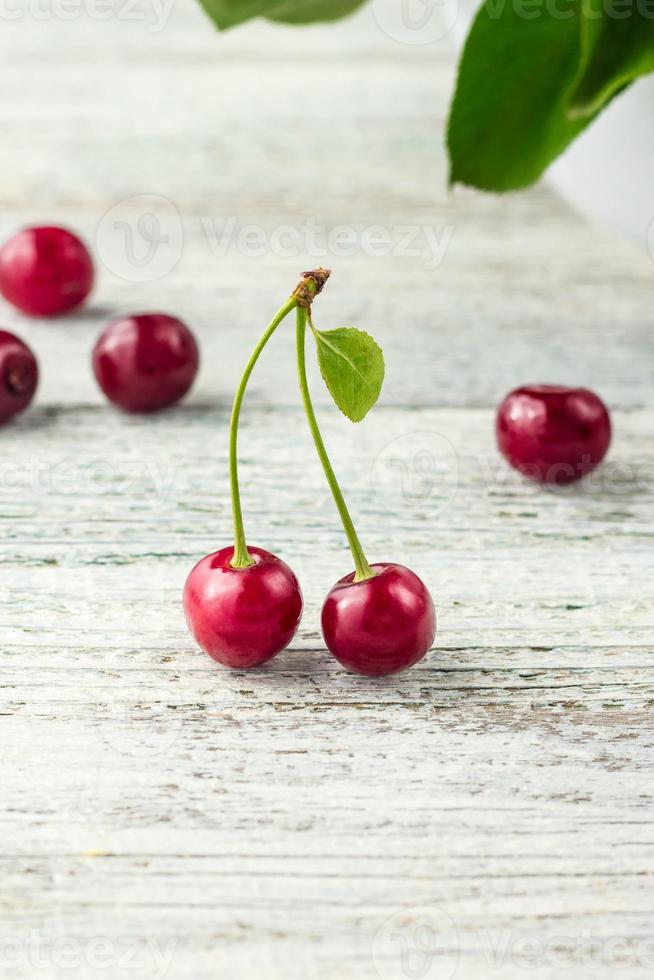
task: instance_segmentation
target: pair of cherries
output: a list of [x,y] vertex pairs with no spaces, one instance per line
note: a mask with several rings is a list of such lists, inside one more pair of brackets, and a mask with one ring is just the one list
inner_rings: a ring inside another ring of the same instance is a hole
[[[436,616],[432,599],[423,582],[410,570],[393,562],[368,565],[322,441],[309,393],[304,362],[304,331],[307,320],[312,328],[310,305],[330,274],[326,269],[304,274],[304,279],[268,327],[248,363],[236,393],[230,428],[230,475],[236,544],[204,557],[191,570],[184,588],[184,606],[187,623],[199,645],[215,660],[231,668],[244,669],[264,664],[288,645],[298,629],[303,605],[300,586],[290,567],[266,549],[246,547],[238,487],[236,441],[241,401],[251,372],[270,335],[293,307],[297,306],[298,375],[309,426],[348,539],[356,569],[333,586],[323,605],[321,621],[325,644],[338,661],[353,672],[374,676],[396,673],[419,662],[429,650],[436,633]],[[557,484],[570,482],[590,472],[601,461],[609,445],[611,432],[609,415],[600,399],[589,390],[542,385],[518,388],[503,401],[497,413],[496,429],[499,448],[511,464],[535,480]]]
[[[227,547],[202,559],[191,572],[185,585],[184,604],[187,621],[199,645],[215,660],[231,668],[241,669],[259,666],[289,645],[298,627],[302,611],[302,597],[298,581],[288,565],[262,548],[249,548],[254,564],[245,568],[232,568],[233,547]],[[390,674],[411,667],[426,655],[435,637],[436,619],[432,599],[422,580],[402,565],[384,563],[371,566],[375,576],[357,582],[351,572],[331,589],[323,606],[321,620],[325,644],[339,662],[352,671],[373,676]],[[611,442],[610,416],[602,401],[588,389],[534,384],[516,389],[506,397],[498,409],[496,428],[499,447],[509,463],[525,475],[540,482],[559,485],[568,484],[592,471],[602,460]]]
[[[213,659],[230,668],[245,669],[263,664],[289,645],[298,628],[303,608],[302,594],[297,578],[289,566],[278,557],[256,546],[248,549],[254,563],[246,568],[233,568],[234,547],[229,546],[200,560],[188,576],[184,591],[184,608],[187,622],[197,642]],[[326,647],[347,670],[371,676],[387,675],[409,668],[422,659],[431,647],[436,633],[436,614],[430,594],[421,579],[407,567],[393,563],[378,563],[371,566],[372,576],[356,582],[354,571],[343,577],[329,592],[322,608],[321,623]]]
[[[150,412],[172,405],[187,393],[195,379],[199,362],[199,352],[194,336],[185,324],[176,318],[158,312],[124,317],[111,323],[102,334],[94,348],[92,360],[95,378],[109,400],[129,412]],[[94,282],[93,260],[84,243],[70,231],[56,226],[42,226],[22,229],[0,248],[0,291],[7,300],[27,315],[43,317],[59,316],[77,309],[88,297]],[[8,331],[0,331],[0,424],[24,410],[32,400],[38,384],[38,364],[33,352],[23,341]]]
[[[356,569],[332,587],[322,608],[322,631],[328,649],[348,670],[373,676],[391,674],[416,664],[430,649],[437,629],[433,601],[424,583],[409,568],[393,563],[368,564],[322,438],[310,395],[305,362],[305,340],[307,324],[315,335],[310,306],[330,276],[329,270],[320,268],[304,274],[293,292],[273,317],[250,356],[235,393],[229,429],[229,472],[235,544],[203,557],[192,569],[185,583],[183,602],[188,627],[201,648],[219,663],[238,670],[260,666],[288,646],[298,628],[303,608],[302,590],[294,573],[285,562],[265,549],[247,546],[240,498],[237,443],[242,401],[253,370],[270,337],[292,311],[296,316],[296,348],[298,383],[309,428],[348,541]],[[357,337],[367,336],[351,328],[330,335]],[[362,365],[352,372],[354,386],[363,380]],[[373,405],[382,384],[378,379],[376,395],[367,407]],[[329,343],[329,333],[320,336]]]

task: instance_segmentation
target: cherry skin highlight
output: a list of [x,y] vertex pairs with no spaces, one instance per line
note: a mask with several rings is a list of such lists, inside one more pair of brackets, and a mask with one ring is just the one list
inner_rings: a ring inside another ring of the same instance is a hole
[[0,291],[6,300],[28,315],[48,317],[69,312],[80,305],[90,293],[94,279],[93,261],[85,245],[75,234],[63,228],[54,226],[22,228],[0,248]]
[[111,323],[100,336],[93,351],[92,360],[96,380],[109,400],[128,412],[150,412],[165,408],[177,402],[188,392],[195,378],[199,362],[199,351],[193,335],[183,322],[174,317],[159,313],[128,316]]
[[230,565],[235,549],[231,546],[202,558],[189,573],[184,590],[184,608],[188,627],[201,648],[212,658],[225,666],[237,669],[251,668],[264,663],[288,646],[299,626],[303,605],[300,586],[293,572],[282,560],[263,549],[252,547],[247,549],[255,564],[245,568],[234,568]]
[[30,348],[17,337],[8,331],[0,330],[0,424],[4,423],[27,407],[33,398],[38,382],[38,367],[36,359]]
[[374,577],[354,583],[354,571],[341,579],[329,592],[322,608],[322,629],[326,645],[337,660],[350,671],[371,676],[381,676],[395,673],[411,667],[424,657],[432,645],[436,631],[436,614],[431,596],[421,579],[405,566],[388,563],[380,563],[370,566],[377,573]]
[[611,423],[608,411],[601,399],[589,389],[540,384],[522,386],[511,392],[499,406],[496,422],[496,433],[499,449],[512,466],[533,480],[558,485],[568,484],[590,473],[604,458],[611,440]]

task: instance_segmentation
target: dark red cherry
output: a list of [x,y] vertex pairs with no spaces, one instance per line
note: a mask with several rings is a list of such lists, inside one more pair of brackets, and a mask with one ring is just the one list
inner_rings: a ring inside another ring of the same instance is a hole
[[496,423],[496,432],[499,449],[511,465],[528,477],[541,482],[563,485],[579,479],[594,469],[604,458],[611,440],[611,421],[606,407],[600,398],[588,389],[543,384],[521,386],[510,393],[499,406]]
[[151,313],[128,316],[112,322],[101,335],[96,344],[92,356],[93,368],[97,381],[107,397],[122,409],[132,412],[148,412],[162,409],[179,401],[189,390],[195,378],[199,362],[199,352],[194,336],[185,324],[177,318],[159,313]]
[[8,331],[0,330],[0,425],[27,407],[33,398],[38,382],[38,366],[33,352],[23,341]]
[[0,292],[9,302],[28,315],[49,317],[69,312],[81,304],[91,291],[94,275],[92,259],[85,245],[76,235],[60,226],[26,227],[9,239],[0,250]]
[[256,563],[246,568],[233,568],[230,564],[235,549],[231,546],[202,558],[189,573],[184,590],[184,608],[188,626],[200,647],[216,661],[231,668],[242,669],[257,666],[272,658],[289,644],[298,627],[303,607],[301,590],[294,573],[281,559],[260,548],[252,547],[247,550]]
[[322,609],[322,629],[326,645],[335,658],[349,670],[371,676],[392,674],[413,666],[424,657],[432,645],[436,631],[436,614],[430,594],[421,579],[405,566],[388,563],[379,563],[371,566],[377,574],[373,577],[354,583],[354,571],[341,579],[328,594]]

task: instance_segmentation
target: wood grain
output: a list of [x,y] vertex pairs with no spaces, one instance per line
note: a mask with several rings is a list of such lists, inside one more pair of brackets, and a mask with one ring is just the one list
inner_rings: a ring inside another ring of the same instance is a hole
[[[41,360],[43,381],[36,407],[2,432],[0,531],[0,779],[0,975],[18,977],[312,980],[436,978],[440,980],[650,978],[654,962],[652,800],[654,426],[652,412],[651,261],[644,251],[583,223],[542,188],[504,200],[446,191],[441,133],[454,66],[447,40],[423,47],[399,44],[380,30],[368,7],[343,24],[292,31],[260,23],[217,37],[191,0],[183,0],[158,34],[125,19],[3,23],[0,77],[11,97],[0,102],[0,232],[31,220],[63,220],[97,243],[101,272],[92,304],[69,321],[27,322],[3,306],[3,324],[31,341]],[[183,623],[179,592],[193,561],[230,539],[226,444],[229,398],[250,346],[305,266],[331,264],[335,274],[315,310],[320,325],[359,324],[384,345],[389,374],[380,405],[360,427],[337,417],[314,369],[312,382],[329,446],[371,560],[401,560],[426,578],[440,616],[436,647],[420,666],[400,677],[377,681],[347,675],[326,655],[318,627],[321,598],[351,564],[300,414],[288,338],[281,329],[248,394],[241,440],[244,501],[249,539],[282,554],[299,575],[307,603],[300,632],[290,649],[256,673],[227,673],[194,648]],[[606,466],[584,486],[565,493],[537,491],[507,471],[493,448],[493,407],[507,388],[528,379],[590,384],[612,405],[616,438]],[[114,314],[150,307],[182,314],[202,340],[202,375],[188,403],[158,418],[126,418],[105,406],[89,372],[88,353],[101,326]],[[157,217],[162,238],[152,266],[129,264],[114,218],[136,231],[143,214]],[[373,254],[365,237],[375,225],[389,236],[385,254]],[[222,253],[211,236],[232,219],[237,230]],[[257,226],[263,252],[235,240],[247,225]],[[416,234],[417,254],[398,254],[406,225]],[[336,237],[339,226],[355,237],[351,255],[344,255]],[[274,238],[290,227],[299,237],[286,252]],[[308,250],[307,221],[321,229],[322,244]],[[447,246],[432,268],[433,235]]]

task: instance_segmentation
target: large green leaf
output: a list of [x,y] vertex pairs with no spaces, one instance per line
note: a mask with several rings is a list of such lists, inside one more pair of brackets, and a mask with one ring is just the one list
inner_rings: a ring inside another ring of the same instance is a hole
[[[506,191],[525,187],[538,178],[547,166],[587,124],[588,119],[572,119],[567,115],[566,97],[577,72],[580,51],[579,8],[577,0],[568,0],[555,6],[548,0],[530,0],[521,4],[516,0],[507,0],[500,6],[497,0],[486,0],[474,21],[460,63],[458,81],[448,124],[448,144],[451,168],[450,180],[488,190]],[[569,17],[560,16],[564,8]]]
[[339,328],[328,331],[319,331],[314,328],[313,332],[316,341],[319,366],[323,378],[338,408],[353,422],[360,422],[378,399],[384,379],[384,362],[382,350],[367,333],[354,328]]
[[256,17],[265,17],[274,20],[297,24],[335,19],[345,16],[359,7],[364,0],[200,0],[204,8],[219,29],[226,29]]
[[334,20],[342,18],[354,12],[366,0],[287,0],[275,7],[273,12],[267,14],[268,19],[290,24],[304,24],[313,22]]
[[220,30],[225,29],[236,25],[252,18],[265,15],[267,9],[277,6],[278,0],[200,0],[201,5]]
[[583,0],[581,30],[581,60],[569,101],[571,113],[581,115],[593,114],[603,107],[610,98],[639,76],[654,70],[654,6],[647,7],[643,0],[603,0]]

